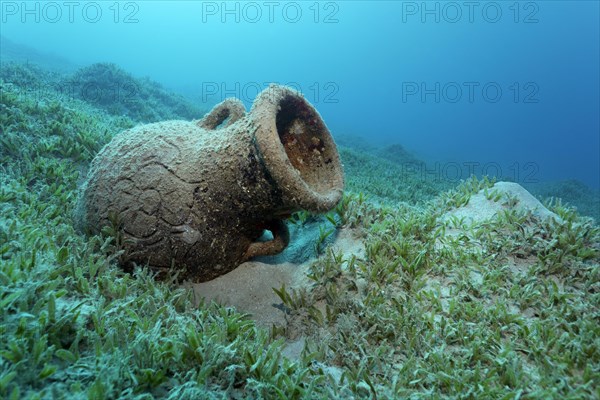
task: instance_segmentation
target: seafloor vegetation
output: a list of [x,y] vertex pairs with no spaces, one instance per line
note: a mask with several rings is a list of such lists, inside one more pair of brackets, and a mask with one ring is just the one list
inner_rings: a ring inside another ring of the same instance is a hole
[[[345,146],[341,148],[349,191],[335,211],[319,218],[324,228],[315,249],[322,255],[313,263],[309,276],[312,286],[303,289],[277,288],[290,324],[265,330],[234,309],[208,303],[195,308],[193,294],[171,282],[157,282],[144,270],[123,274],[114,263],[119,251],[118,235],[108,229],[99,237],[82,237],[74,231],[71,217],[78,187],[93,156],[114,134],[141,121],[170,117],[188,118],[192,106],[163,90],[154,96],[155,84],[134,80],[153,101],[135,101],[115,107],[46,87],[63,79],[32,67],[3,65],[1,75],[0,144],[0,397],[9,399],[34,398],[142,399],[275,398],[364,398],[579,399],[600,397],[600,230],[597,224],[555,199],[546,203],[561,219],[539,221],[534,215],[510,207],[485,225],[471,226],[459,218],[441,219],[444,212],[468,203],[473,194],[483,189],[489,198],[510,206],[515,200],[494,193],[490,180],[472,178],[453,188],[448,182],[428,182],[400,167],[406,154],[398,147],[368,153]],[[342,227],[353,228],[362,234],[367,248],[365,259],[337,254],[324,245],[326,237]],[[133,79],[113,66],[98,65],[78,71],[75,76],[93,81],[99,68],[106,78]],[[280,355],[287,339],[295,339],[305,336],[305,347],[299,359],[290,360]],[[293,217],[294,224],[313,218],[301,212]],[[594,210],[593,201],[577,199],[589,206],[579,208]],[[45,90],[30,90],[41,83]]]

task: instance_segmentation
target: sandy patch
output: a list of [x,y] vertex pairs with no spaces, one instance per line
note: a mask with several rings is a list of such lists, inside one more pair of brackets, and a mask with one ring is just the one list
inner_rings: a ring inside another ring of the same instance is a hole
[[[288,288],[308,287],[310,283],[306,276],[311,264],[316,258],[314,245],[319,234],[319,224],[314,223],[303,227],[292,226],[290,230],[291,236],[291,243],[280,255],[268,257],[261,257],[243,264],[229,273],[210,281],[186,285],[193,287],[197,299],[203,299],[207,302],[213,301],[226,306],[235,307],[238,311],[250,314],[260,327],[270,328],[273,324],[285,327],[286,321],[281,300],[272,289],[284,285]],[[334,237],[330,238],[329,243],[336,252],[343,252],[345,259],[353,255],[360,257],[364,257],[364,245],[355,230],[349,229],[339,229]],[[297,344],[294,349],[290,349],[290,353],[299,354],[299,347],[304,345]]]
[[[447,221],[454,217],[459,219],[464,218],[465,223],[476,225],[483,223],[494,218],[504,210],[514,207],[522,210],[529,211],[539,219],[554,218],[559,218],[556,214],[550,211],[538,200],[519,184],[511,182],[497,182],[492,188],[488,189],[488,194],[497,191],[501,194],[500,200],[496,202],[487,198],[484,191],[482,190],[472,196],[467,204],[449,212],[442,217],[442,221]],[[515,204],[511,206],[507,205],[508,196],[516,200]]]

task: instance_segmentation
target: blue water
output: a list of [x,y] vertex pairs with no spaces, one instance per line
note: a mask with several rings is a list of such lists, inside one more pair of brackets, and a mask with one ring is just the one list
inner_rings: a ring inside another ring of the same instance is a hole
[[546,180],[578,179],[595,188],[600,188],[599,2],[595,1],[459,2],[346,1],[328,2],[197,2],[25,2],[2,1],[2,36],[64,57],[81,66],[100,61],[112,61],[137,76],[147,76],[210,105],[230,96],[240,97],[249,107],[256,93],[272,81],[296,86],[317,107],[334,135],[359,135],[377,144],[398,143],[430,162],[430,174],[484,173],[507,177],[527,185]]

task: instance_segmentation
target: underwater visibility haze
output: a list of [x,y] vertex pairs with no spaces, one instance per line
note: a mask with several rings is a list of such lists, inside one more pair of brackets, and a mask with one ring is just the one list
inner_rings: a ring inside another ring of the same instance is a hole
[[[460,164],[463,179],[471,173],[497,175],[528,184],[551,180],[577,179],[596,189],[600,188],[599,123],[599,31],[597,2],[479,2],[464,4],[460,2],[284,2],[280,3],[242,2],[158,1],[72,6],[72,10],[35,3],[3,2],[3,35],[10,39],[64,57],[80,67],[96,62],[113,62],[134,75],[150,78],[212,106],[230,95],[241,99],[248,105],[270,82],[293,85],[318,107],[333,133],[363,136],[375,144],[398,143],[431,162]],[[454,165],[444,174],[453,179],[458,174]]]
[[178,399],[503,398],[598,398],[600,394],[600,321],[600,2],[588,1],[1,1],[0,8],[0,398]]

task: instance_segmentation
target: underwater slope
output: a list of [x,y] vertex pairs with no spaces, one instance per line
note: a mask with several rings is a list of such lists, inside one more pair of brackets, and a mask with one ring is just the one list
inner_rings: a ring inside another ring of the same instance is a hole
[[[600,365],[598,309],[600,231],[598,225],[557,203],[549,207],[560,219],[540,220],[487,180],[472,179],[451,190],[399,174],[393,161],[349,148],[341,148],[350,191],[333,213],[320,217],[299,213],[290,221],[299,233],[310,226],[318,228],[313,251],[321,256],[310,264],[309,285],[302,288],[277,288],[288,324],[259,329],[251,318],[225,306],[197,303],[192,292],[171,282],[156,282],[142,269],[131,275],[122,273],[113,262],[119,253],[119,233],[108,228],[101,236],[86,238],[75,233],[71,218],[79,181],[92,158],[113,135],[137,123],[130,118],[113,115],[84,101],[47,90],[40,98],[16,84],[2,84],[0,103],[0,340],[0,398],[90,398],[94,399],[177,398],[443,398],[597,398]],[[329,247],[328,238],[346,228],[360,232],[365,245],[364,257],[341,255]],[[459,210],[481,202],[493,204],[504,212],[477,224],[462,218]],[[286,343],[304,339],[304,349],[292,360],[281,355]],[[33,73],[28,79],[46,79]]]
[[25,64],[10,62],[1,64],[0,75],[4,85],[11,85],[22,92],[28,92],[32,100],[43,101],[45,97],[51,98],[56,94],[61,94],[62,98],[77,99],[111,115],[127,117],[136,122],[154,122],[167,119],[197,119],[204,115],[205,111],[182,96],[174,93],[164,88],[158,83],[146,78],[140,79],[135,77],[113,64],[107,63],[98,63],[78,69],[71,73],[63,73],[47,70],[35,64]]
[[0,64],[11,63],[29,64],[40,65],[46,69],[54,72],[65,73],[73,72],[77,67],[74,63],[62,57],[52,54],[40,52],[39,50],[14,42],[5,36],[0,35]]
[[98,63],[77,70],[74,74],[66,79],[64,83],[68,84],[78,98],[108,112],[113,115],[122,115],[127,116],[137,121],[148,122],[154,122],[167,119],[199,119],[205,112],[184,98],[165,89],[160,84],[149,79],[139,79],[134,77],[114,64],[108,63]]

